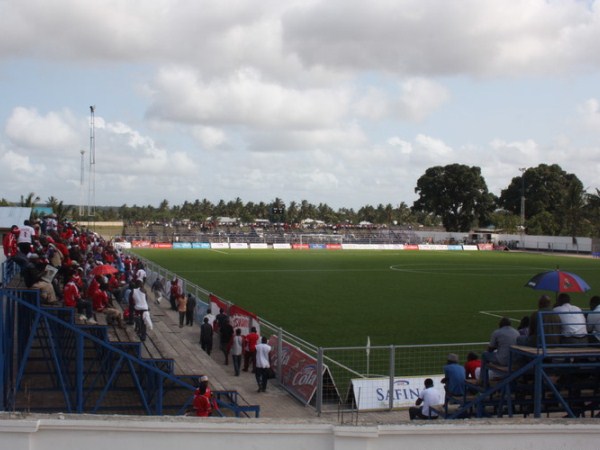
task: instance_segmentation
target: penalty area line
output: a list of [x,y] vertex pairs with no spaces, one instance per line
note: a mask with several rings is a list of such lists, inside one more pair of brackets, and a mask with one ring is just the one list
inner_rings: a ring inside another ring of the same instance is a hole
[[219,250],[215,249],[211,249],[211,251],[226,255],[229,255],[229,253]]
[[499,310],[495,311],[479,311],[480,314],[482,314],[497,318],[508,317],[511,321],[516,322],[520,322],[520,319],[515,318],[506,316],[505,314],[496,314],[494,313],[511,312],[524,312],[529,313],[532,311],[528,310]]

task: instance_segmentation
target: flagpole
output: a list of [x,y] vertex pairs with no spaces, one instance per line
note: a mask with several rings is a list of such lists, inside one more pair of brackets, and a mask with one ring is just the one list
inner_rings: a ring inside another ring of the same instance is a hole
[[367,370],[367,378],[369,377],[370,371],[370,336],[368,336],[367,339],[366,352]]

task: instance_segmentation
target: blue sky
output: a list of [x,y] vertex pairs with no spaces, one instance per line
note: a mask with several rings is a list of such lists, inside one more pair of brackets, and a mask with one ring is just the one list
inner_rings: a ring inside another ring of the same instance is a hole
[[409,0],[364,2],[359,0],[217,1],[196,0],[104,1],[42,0],[0,1],[0,166],[0,196],[13,201],[32,191],[44,199],[53,196],[72,204],[80,203],[80,150],[86,150],[85,190],[87,194],[90,105],[96,105],[96,205],[158,205],[163,198],[174,204],[197,199],[259,201],[273,200],[323,202],[337,208],[415,201],[415,182],[430,166],[457,163],[480,167],[491,192],[499,195],[521,168],[553,163],[578,176],[591,193],[600,185],[600,9],[597,2],[524,0],[509,3],[505,0]]

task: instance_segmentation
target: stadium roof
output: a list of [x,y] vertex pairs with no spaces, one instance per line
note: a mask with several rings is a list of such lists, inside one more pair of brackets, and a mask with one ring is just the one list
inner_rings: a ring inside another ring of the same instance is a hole
[[32,207],[0,207],[0,229],[10,229],[12,225],[16,225],[21,226],[25,220],[29,219],[31,215]]

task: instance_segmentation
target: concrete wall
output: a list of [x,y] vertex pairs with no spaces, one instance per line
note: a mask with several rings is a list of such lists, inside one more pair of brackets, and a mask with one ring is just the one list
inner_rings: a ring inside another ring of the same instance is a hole
[[365,426],[337,425],[324,423],[288,423],[253,420],[179,417],[65,416],[60,415],[27,417],[5,414],[0,416],[0,450],[105,450],[109,449],[150,450],[207,448],[211,449],[312,450],[353,450],[442,449],[446,450],[483,449],[575,449],[579,450],[598,449],[600,444],[600,421],[596,419],[527,421],[523,420],[504,419],[451,422],[447,421]]

